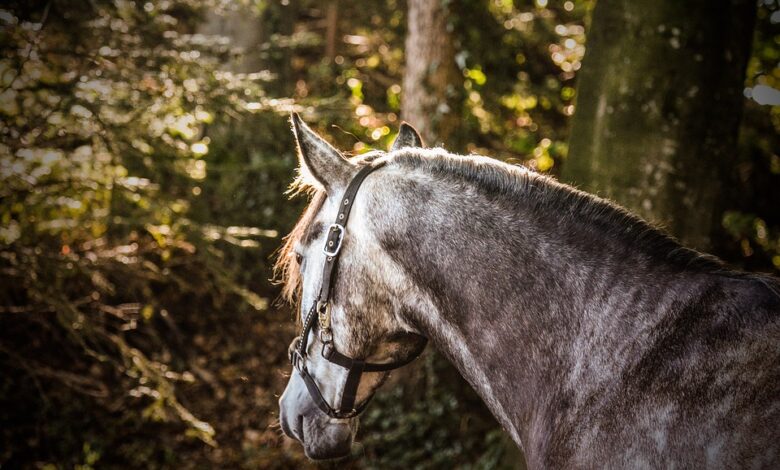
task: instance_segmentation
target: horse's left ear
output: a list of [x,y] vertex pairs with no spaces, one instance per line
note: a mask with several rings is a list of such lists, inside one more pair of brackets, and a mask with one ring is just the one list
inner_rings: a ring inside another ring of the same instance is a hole
[[291,119],[299,153],[300,174],[307,183],[319,186],[330,192],[337,188],[345,188],[357,170],[356,166],[345,158],[342,154],[307,126],[297,113],[293,113]]
[[422,148],[424,145],[421,137],[417,130],[406,122],[402,122],[400,126],[398,135],[392,145],[390,151],[394,151],[406,147],[411,147]]

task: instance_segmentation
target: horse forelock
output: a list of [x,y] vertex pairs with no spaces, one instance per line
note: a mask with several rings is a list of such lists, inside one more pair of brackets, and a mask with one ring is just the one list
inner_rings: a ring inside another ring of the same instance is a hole
[[295,193],[306,192],[311,194],[310,201],[303,213],[290,233],[284,237],[283,242],[274,265],[274,277],[282,286],[282,298],[293,305],[299,301],[302,288],[300,270],[295,254],[295,248],[298,243],[306,238],[315,218],[326,198],[326,192],[312,187],[294,186],[300,184],[297,180],[292,189]]
[[[306,208],[289,234],[284,237],[282,246],[280,248],[273,268],[275,280],[282,285],[282,299],[294,305],[299,301],[302,288],[300,270],[295,254],[295,248],[298,243],[307,239],[311,231],[314,220],[324,203],[327,195],[323,189],[309,180],[310,176],[299,169],[298,174],[288,189],[287,193],[291,198],[303,194],[309,196],[310,200]],[[366,164],[386,154],[380,151],[372,151],[361,155],[348,157],[353,163]]]

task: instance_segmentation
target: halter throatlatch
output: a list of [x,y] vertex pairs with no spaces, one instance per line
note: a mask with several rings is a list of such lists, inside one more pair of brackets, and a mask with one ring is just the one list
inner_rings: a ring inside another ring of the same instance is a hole
[[[331,289],[335,276],[338,258],[346,232],[346,225],[355,196],[363,180],[373,171],[383,166],[385,162],[379,162],[373,165],[369,164],[361,168],[349,184],[340,203],[336,222],[329,226],[325,246],[323,250],[326,257],[320,291],[304,319],[301,335],[295,338],[291,344],[288,351],[290,362],[302,378],[313,401],[324,413],[333,418],[344,419],[355,417],[365,409],[371,398],[356,407],[357,392],[363,372],[385,372],[405,366],[421,354],[425,346],[425,341],[407,358],[401,361],[388,363],[369,363],[359,359],[353,359],[338,352],[334,347],[331,326],[331,311],[330,307]],[[309,334],[318,325],[319,338],[322,344],[322,356],[330,362],[348,370],[348,374],[339,407],[334,410],[323,396],[316,382],[307,369],[307,350]]]

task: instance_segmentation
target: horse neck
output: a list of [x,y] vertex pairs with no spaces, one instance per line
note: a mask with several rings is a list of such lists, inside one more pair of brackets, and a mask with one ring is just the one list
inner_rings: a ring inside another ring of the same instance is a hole
[[615,353],[632,349],[632,331],[657,323],[670,304],[687,288],[669,268],[650,262],[641,254],[601,237],[596,229],[582,232],[575,221],[527,207],[515,200],[502,205],[468,189],[448,192],[442,189],[432,194],[447,194],[406,206],[403,225],[398,221],[382,235],[383,248],[413,281],[419,293],[413,303],[424,308],[412,309],[410,321],[418,326],[451,361],[478,392],[513,439],[531,455],[536,444],[550,440],[541,435],[550,432],[555,413],[618,377],[627,364]]

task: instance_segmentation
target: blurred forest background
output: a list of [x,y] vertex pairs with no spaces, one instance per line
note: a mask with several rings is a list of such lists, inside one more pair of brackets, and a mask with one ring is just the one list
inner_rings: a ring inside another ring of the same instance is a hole
[[[388,0],[380,3],[351,0],[163,0],[5,1],[0,11],[0,468],[311,468],[299,445],[282,438],[276,425],[277,400],[287,380],[286,346],[295,333],[291,310],[278,302],[278,286],[271,283],[273,254],[307,201],[285,197],[297,163],[288,118],[294,109],[339,147],[355,153],[389,146],[402,117],[419,128],[429,144],[464,153],[474,152],[525,165],[620,202],[693,245],[746,269],[780,273],[780,100],[780,6],[777,1],[577,0]],[[478,399],[450,366],[431,351],[385,386],[363,418],[353,458],[324,468],[514,468],[522,458]]]

